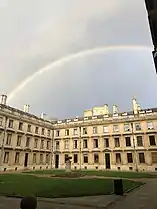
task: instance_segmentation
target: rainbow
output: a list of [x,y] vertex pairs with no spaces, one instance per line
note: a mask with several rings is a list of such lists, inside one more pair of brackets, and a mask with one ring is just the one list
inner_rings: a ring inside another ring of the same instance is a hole
[[42,68],[38,70],[34,73],[28,77],[17,86],[8,96],[8,102],[12,102],[10,101],[23,89],[30,83],[40,75],[55,68],[59,67],[65,64],[66,63],[76,59],[84,57],[93,55],[93,54],[109,52],[119,50],[147,50],[151,51],[152,49],[153,48],[148,46],[134,45],[121,45],[117,46],[117,45],[115,46],[108,46],[96,48],[85,50],[75,53],[68,55],[55,61],[54,61],[45,67]]

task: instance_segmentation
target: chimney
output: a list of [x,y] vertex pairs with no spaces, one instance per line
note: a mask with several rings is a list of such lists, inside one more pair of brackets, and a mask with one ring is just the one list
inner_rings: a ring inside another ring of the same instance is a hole
[[113,105],[113,114],[117,114],[118,113],[118,109],[117,105]]
[[45,113],[41,113],[41,116],[40,116],[43,120],[46,115]]
[[141,111],[141,107],[138,103],[137,107],[138,111]]
[[30,109],[30,106],[27,104],[25,104],[24,107],[24,111],[25,113],[29,113]]
[[104,107],[104,114],[107,115],[109,114],[109,109],[107,104],[105,104]]
[[2,105],[6,105],[7,101],[7,96],[5,95],[1,95],[1,103]]
[[134,114],[138,114],[138,105],[135,97],[134,96],[132,101],[133,105],[133,110]]

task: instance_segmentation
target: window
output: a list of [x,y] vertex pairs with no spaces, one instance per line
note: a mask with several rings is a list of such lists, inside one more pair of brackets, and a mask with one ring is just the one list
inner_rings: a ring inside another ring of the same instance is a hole
[[154,129],[154,127],[153,122],[148,122],[147,124],[148,130],[150,130]]
[[18,152],[16,152],[15,157],[15,164],[18,164],[19,162],[20,153]]
[[119,125],[113,125],[113,132],[118,132],[119,131],[118,126]]
[[116,138],[114,139],[115,143],[115,147],[120,147],[120,142],[119,138]]
[[152,152],[152,163],[157,163],[157,152]]
[[21,122],[19,122],[19,130],[21,130],[22,132],[23,128],[23,123]]
[[44,135],[45,134],[45,130],[46,129],[42,128],[42,133],[40,134]]
[[94,139],[94,148],[98,148],[98,139]]
[[50,141],[47,141],[47,148],[49,151],[50,147]]
[[17,146],[21,146],[21,144],[22,136],[18,135],[17,138]]
[[78,154],[74,154],[74,163],[78,163]]
[[126,146],[131,146],[131,141],[130,137],[125,137],[126,142]]
[[40,148],[43,149],[44,149],[44,140],[41,140],[41,143]]
[[40,163],[43,163],[43,154],[40,154]]
[[88,163],[88,155],[84,155],[83,157],[84,163]]
[[3,124],[3,117],[0,117],[0,126],[4,125]]
[[69,141],[67,140],[65,140],[64,145],[65,149],[69,149]]
[[97,134],[97,127],[93,127],[93,134]]
[[84,149],[88,148],[88,144],[87,139],[84,139],[83,142],[83,148],[86,148]]
[[26,147],[29,147],[30,141],[30,137],[27,137],[26,140]]
[[49,137],[51,135],[51,131],[49,130],[47,130],[47,136]]
[[78,129],[76,127],[73,131],[73,135],[78,135]]
[[59,150],[60,148],[60,146],[59,141],[56,141],[56,150]]
[[137,136],[137,146],[143,146],[143,140],[142,136]]
[[13,134],[7,134],[6,146],[7,145],[11,145],[12,135]]
[[94,163],[99,163],[99,156],[96,152],[94,155]]
[[69,155],[67,154],[65,154],[65,164],[69,158]]
[[13,128],[13,120],[10,119],[9,122],[8,126],[9,128]]
[[9,152],[5,152],[4,157],[4,163],[8,163],[9,159]]
[[116,153],[116,163],[119,164],[121,163],[121,154],[120,153]]
[[104,138],[104,147],[106,147],[104,148],[109,147],[109,139],[108,138]]
[[38,146],[38,139],[35,139],[34,142],[34,148],[37,148]]
[[87,133],[87,128],[83,128],[83,135],[86,135]]
[[135,123],[135,127],[137,131],[140,130],[141,130],[141,126],[140,123]]
[[77,140],[74,140],[74,149],[77,149]]
[[130,131],[130,124],[124,124],[124,130],[125,132]]
[[155,136],[154,135],[150,135],[152,136],[149,136],[150,146],[155,146],[156,144],[155,140]]
[[144,153],[139,153],[139,162],[141,163],[145,163],[145,157]]
[[65,130],[65,135],[68,136],[69,136],[69,129]]
[[56,132],[56,137],[59,137],[60,135],[60,131],[58,129]]
[[48,154],[46,154],[46,163],[49,164],[50,160],[50,155]]
[[29,124],[28,123],[27,132],[31,132],[31,125]]
[[104,126],[103,128],[103,132],[106,133],[108,133],[108,126]]
[[35,129],[35,133],[38,134],[39,132],[39,127],[36,127]]
[[33,156],[33,163],[36,163],[36,153],[34,153]]
[[127,153],[127,157],[128,163],[133,163],[133,160],[132,153]]

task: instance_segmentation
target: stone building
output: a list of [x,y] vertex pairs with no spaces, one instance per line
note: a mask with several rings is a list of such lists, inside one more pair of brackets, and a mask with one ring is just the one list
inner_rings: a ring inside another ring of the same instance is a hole
[[0,113],[0,170],[3,171],[9,170],[38,169],[47,169],[52,168],[52,163],[53,165],[52,158],[52,141],[53,135],[52,126],[52,122],[44,120],[42,116],[39,118],[29,113],[29,105],[24,105],[24,109],[23,111],[10,107],[6,105],[7,100],[7,96],[3,95],[1,96]]
[[35,169],[65,169],[67,159],[71,159],[71,169],[107,169],[118,170],[157,171],[157,108],[148,109],[142,110],[134,97],[133,102],[133,111],[120,113],[117,106],[113,105],[112,113],[109,112],[108,104],[101,107],[95,107],[89,110],[85,110],[83,117],[78,117],[71,119],[51,121],[43,119],[43,115],[39,117],[30,114],[29,105],[24,105],[24,110],[22,111],[11,107],[7,105],[7,98],[4,94],[1,98],[0,111],[0,171],[12,170]]
[[119,113],[116,105],[113,106],[112,114],[109,113],[108,105],[104,105],[104,107],[94,107],[93,109],[84,111],[84,117],[80,118],[78,117],[71,119],[59,121],[53,125],[54,129],[54,154],[55,168],[65,168],[65,162],[68,156],[72,156],[72,161],[71,163],[72,169],[105,169],[122,170],[153,171],[157,170],[157,109],[151,109],[141,110],[140,104],[137,104],[135,97],[133,100],[133,111],[129,112]]

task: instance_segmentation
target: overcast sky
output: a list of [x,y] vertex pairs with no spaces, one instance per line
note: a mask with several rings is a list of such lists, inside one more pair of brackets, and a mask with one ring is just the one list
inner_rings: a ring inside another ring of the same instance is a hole
[[[8,95],[22,82],[28,77],[40,69],[57,60],[71,54],[85,50],[101,47],[117,45],[139,45],[152,47],[152,43],[147,18],[147,14],[145,9],[144,0],[57,0],[29,0],[25,1],[17,0],[0,0],[0,92]],[[143,50],[134,49],[130,50],[125,49],[108,51],[104,51],[104,53],[97,53],[70,61],[59,67],[54,68],[38,76],[16,94],[9,102],[9,104],[22,109],[24,103],[31,104],[31,112],[38,114],[44,112],[53,117],[64,118],[82,115],[84,109],[92,108],[94,105],[100,106],[106,103],[112,108],[112,104],[118,104],[120,111],[132,110],[132,97],[135,95],[143,108],[152,107],[157,107],[157,97],[155,97],[157,86],[157,76],[153,65],[151,49]]]

